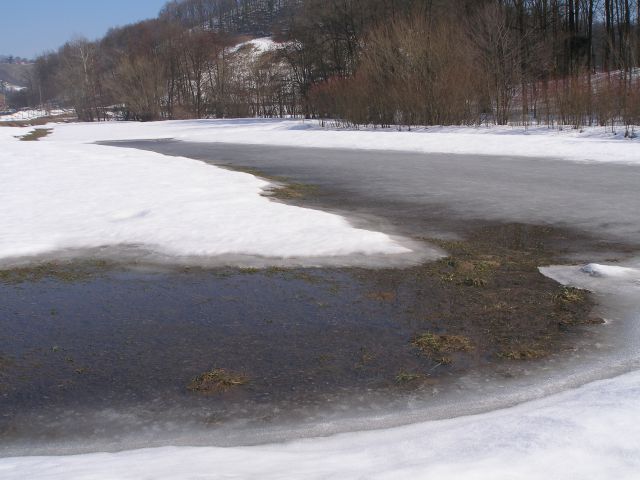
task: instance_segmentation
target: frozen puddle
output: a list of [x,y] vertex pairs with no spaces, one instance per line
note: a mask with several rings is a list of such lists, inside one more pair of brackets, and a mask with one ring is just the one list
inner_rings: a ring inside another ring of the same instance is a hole
[[90,479],[95,480],[152,478],[156,480],[244,478],[279,479],[360,479],[365,478],[392,479],[440,478],[474,480],[564,478],[597,479],[635,479],[640,468],[640,424],[634,420],[640,417],[640,372],[598,382],[538,401],[486,414],[418,424],[386,430],[352,433],[265,446],[237,448],[215,448],[171,447],[123,452],[114,454],[101,453],[72,456],[7,458],[0,461],[0,476],[6,480],[33,478],[44,480]]

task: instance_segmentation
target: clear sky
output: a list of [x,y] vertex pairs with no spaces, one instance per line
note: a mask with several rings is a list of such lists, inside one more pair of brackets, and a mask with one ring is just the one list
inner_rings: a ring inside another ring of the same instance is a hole
[[73,37],[82,36],[92,40],[101,37],[109,28],[155,17],[167,0],[0,0],[0,54],[13,55],[30,58],[48,50],[54,50]]

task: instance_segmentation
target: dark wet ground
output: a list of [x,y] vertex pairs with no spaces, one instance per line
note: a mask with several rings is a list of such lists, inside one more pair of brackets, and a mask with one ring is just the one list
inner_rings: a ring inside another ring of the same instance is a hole
[[[0,451],[27,453],[43,451],[43,445],[111,437],[117,450],[119,437],[147,429],[149,440],[181,425],[222,432],[228,425],[262,427],[301,420],[322,422],[327,412],[348,405],[367,411],[411,392],[444,388],[460,374],[479,369],[509,371],[509,366],[561,355],[586,336],[597,335],[598,319],[591,316],[591,298],[582,292],[565,289],[538,273],[537,266],[568,261],[616,260],[637,251],[632,233],[624,243],[619,236],[634,230],[624,209],[613,235],[595,236],[598,225],[593,218],[586,231],[562,227],[565,222],[560,205],[558,226],[517,223],[503,210],[506,223],[482,217],[476,212],[435,200],[429,190],[403,196],[355,184],[337,168],[320,175],[321,167],[293,167],[290,161],[299,149],[284,156],[285,163],[265,162],[264,151],[241,147],[235,169],[259,168],[260,172],[298,182],[298,186],[278,193],[283,201],[350,213],[353,223],[435,244],[448,252],[448,258],[409,268],[159,269],[82,261],[0,272]],[[248,383],[206,395],[187,388],[196,375],[218,368],[246,376]],[[462,337],[470,348],[420,350],[414,341],[422,335]],[[222,152],[203,151],[189,155],[228,165],[232,148],[224,145]],[[143,146],[177,155],[179,146],[172,142],[143,142]],[[340,164],[340,153],[326,153],[331,163]],[[542,214],[552,219],[552,210]]]
[[[133,270],[107,263],[81,262],[4,271],[1,276],[0,336],[0,432],[7,444],[75,438],[98,438],[106,433],[124,435],[142,428],[162,428],[163,423],[187,423],[214,429],[231,421],[267,425],[319,416],[335,402],[347,402],[361,394],[361,407],[366,409],[373,397],[396,397],[420,388],[447,384],[467,370],[541,359],[570,348],[594,319],[589,316],[591,302],[582,292],[567,291],[537,272],[537,265],[551,259],[550,246],[566,240],[560,232],[546,228],[510,225],[480,228],[468,241],[441,242],[451,255],[436,262],[405,269],[192,269],[153,271]],[[209,394],[190,391],[187,386],[196,375],[218,368],[247,376],[247,384]],[[414,343],[423,334],[465,339],[469,349],[422,351]],[[84,413],[88,410],[125,412],[141,407],[134,422],[109,417],[97,419]]]

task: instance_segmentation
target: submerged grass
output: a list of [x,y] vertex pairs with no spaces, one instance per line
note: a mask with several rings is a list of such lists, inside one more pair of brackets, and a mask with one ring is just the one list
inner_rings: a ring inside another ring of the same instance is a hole
[[562,287],[559,293],[554,296],[554,300],[560,305],[580,303],[584,301],[587,295],[587,291],[576,288],[570,287]]
[[64,264],[50,262],[39,265],[0,270],[0,283],[11,284],[18,284],[26,282],[37,282],[46,279],[51,279],[68,283],[86,280],[108,267],[108,262],[101,260],[88,260]]
[[[573,238],[571,234],[551,228],[517,224],[498,224],[471,231],[464,240],[424,239],[438,245],[449,253],[448,257],[412,269],[415,285],[429,301],[411,307],[411,311],[420,314],[411,343],[426,357],[440,365],[448,365],[456,361],[456,369],[475,363],[494,360],[533,360],[544,357],[559,349],[571,338],[567,336],[573,326],[601,323],[601,319],[594,319],[589,315],[593,304],[587,291],[561,286],[539,273],[538,266],[557,263],[555,256],[559,243]],[[445,330],[450,335],[440,335],[433,333]],[[472,356],[458,354],[472,351],[477,352]]]
[[287,200],[288,199],[300,199],[313,194],[318,190],[316,186],[307,184],[297,183],[284,183],[286,184],[281,184],[272,189],[268,192],[267,196],[275,198]]
[[398,384],[404,384],[411,383],[424,378],[425,376],[420,373],[401,371],[395,376],[395,382]]
[[204,393],[221,393],[238,386],[245,385],[249,380],[245,374],[232,372],[221,368],[217,368],[201,374],[193,378],[187,387],[187,389],[193,392]]
[[524,348],[520,349],[512,350],[500,352],[496,355],[501,359],[512,360],[535,360],[543,358],[549,355],[548,349],[540,348]]
[[270,175],[256,168],[231,165],[223,165],[228,169],[250,174],[273,182],[272,187],[265,191],[262,195],[272,198],[284,200],[293,200],[302,199],[311,195],[317,194],[319,190],[317,186],[310,184],[295,182],[291,182],[285,177]]
[[[430,332],[427,332],[417,336],[412,340],[412,344],[420,350],[426,356],[433,359],[444,354],[459,352],[470,352],[474,350],[473,344],[467,337],[460,335],[435,334]],[[442,357],[438,360],[445,360],[449,357]],[[451,363],[445,361],[444,363]]]

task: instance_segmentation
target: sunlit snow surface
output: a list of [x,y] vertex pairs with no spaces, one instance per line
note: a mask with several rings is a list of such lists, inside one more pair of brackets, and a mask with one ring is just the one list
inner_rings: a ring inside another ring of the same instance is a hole
[[[23,132],[5,128],[0,135],[0,259],[14,259],[73,249],[97,249],[117,246],[146,249],[154,254],[174,258],[237,256],[254,256],[284,258],[346,256],[352,254],[406,254],[411,250],[382,233],[353,228],[343,217],[322,211],[296,207],[274,202],[261,195],[270,183],[248,174],[230,171],[190,159],[170,157],[154,153],[81,143],[51,142],[20,142],[6,135],[6,130],[18,134]],[[102,125],[107,131],[111,125]]]

